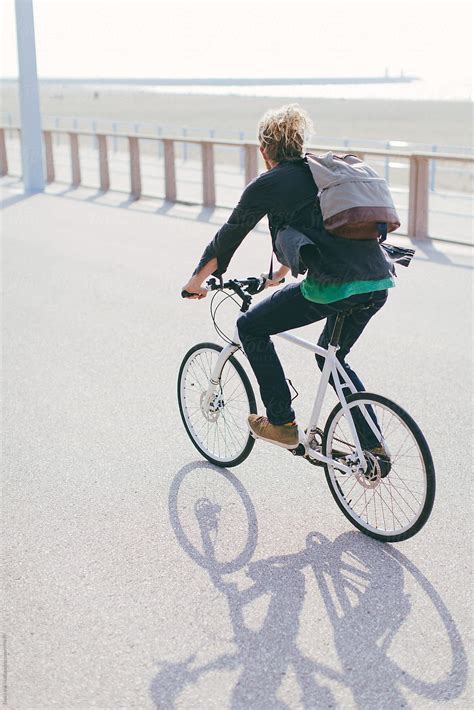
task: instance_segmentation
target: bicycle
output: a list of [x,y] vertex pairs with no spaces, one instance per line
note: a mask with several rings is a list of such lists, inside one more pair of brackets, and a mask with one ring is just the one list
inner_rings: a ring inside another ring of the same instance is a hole
[[[323,468],[331,492],[341,511],[354,526],[371,537],[388,543],[409,539],[420,530],[429,518],[435,498],[435,473],[432,457],[424,435],[412,417],[399,405],[382,395],[357,391],[336,356],[345,315],[341,313],[337,317],[327,350],[286,331],[276,336],[325,358],[309,423],[306,429],[298,428],[299,444],[290,453]],[[231,467],[242,463],[252,451],[255,440],[247,425],[247,416],[257,411],[254,393],[248,376],[235,355],[241,348],[237,327],[232,339],[228,339],[216,323],[216,311],[225,299],[232,298],[244,313],[249,309],[253,296],[263,290],[266,279],[251,277],[243,280],[232,279],[224,283],[212,278],[206,283],[210,291],[222,292],[229,291],[214,309],[215,294],[210,306],[211,316],[217,332],[227,343],[226,347],[210,342],[203,342],[192,347],[184,357],[179,370],[177,386],[179,409],[185,429],[195,447],[208,460],[219,467]],[[339,401],[329,415],[323,429],[317,425],[331,375]],[[362,447],[358,431],[363,421],[379,443],[381,454]],[[351,393],[346,396],[342,388],[347,388]]]

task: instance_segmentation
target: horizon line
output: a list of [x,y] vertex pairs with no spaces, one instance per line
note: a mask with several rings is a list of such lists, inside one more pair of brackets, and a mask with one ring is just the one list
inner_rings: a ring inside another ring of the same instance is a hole
[[[38,77],[38,82],[70,82],[74,83],[83,82],[98,84],[109,83],[137,83],[153,85],[184,86],[192,85],[199,86],[209,85],[214,86],[256,86],[263,85],[270,86],[301,85],[383,83],[409,83],[419,80],[419,77],[403,74],[392,76],[386,73],[385,75],[373,76],[312,77],[239,77],[235,78],[229,77],[170,77],[162,78],[140,77],[107,77],[103,78],[91,77]],[[19,81],[19,77],[0,77],[0,81]]]

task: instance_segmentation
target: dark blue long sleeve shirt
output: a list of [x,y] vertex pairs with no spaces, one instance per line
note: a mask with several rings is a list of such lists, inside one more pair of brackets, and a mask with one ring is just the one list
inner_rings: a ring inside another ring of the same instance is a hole
[[[317,194],[318,190],[305,159],[283,161],[270,170],[260,175],[248,185],[226,223],[219,230],[206,248],[194,273],[198,272],[211,258],[217,258],[217,268],[213,275],[220,276],[225,272],[234,253],[243,240],[266,214],[274,247],[279,229],[290,226],[307,236],[312,244],[303,246],[296,244],[284,251],[287,255],[293,249],[300,250],[293,261],[299,264],[297,270],[301,273],[307,270],[311,277],[323,283],[340,283],[358,280],[382,279],[392,272],[390,263],[376,240],[353,241],[333,236],[325,230]],[[277,249],[276,253],[279,261],[295,270],[294,264],[285,263],[283,253]]]

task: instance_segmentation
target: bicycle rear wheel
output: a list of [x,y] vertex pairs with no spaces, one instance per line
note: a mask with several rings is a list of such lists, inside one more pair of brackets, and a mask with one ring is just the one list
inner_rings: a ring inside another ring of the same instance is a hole
[[[395,403],[380,395],[363,392],[348,396],[347,401],[353,418],[355,412],[366,412],[375,417],[381,436],[381,443],[388,456],[379,456],[369,452],[364,452],[369,465],[365,473],[346,474],[329,464],[325,464],[326,479],[337,504],[346,517],[360,530],[373,538],[387,542],[394,542],[404,540],[416,534],[427,521],[432,509],[435,493],[435,477],[433,461],[428,445],[420,429],[411,416]],[[356,456],[354,443],[347,417],[339,403],[330,414],[326,424],[323,440],[323,450],[326,456],[341,458]]]
[[250,453],[256,441],[250,435],[247,423],[248,415],[257,411],[254,393],[247,375],[238,361],[232,355],[228,358],[223,367],[215,393],[208,407],[205,406],[205,399],[212,373],[223,346],[212,343],[201,343],[190,349],[183,359],[178,375],[177,390],[180,413],[186,430],[193,444],[202,455],[214,464],[224,467],[231,467],[242,463]]

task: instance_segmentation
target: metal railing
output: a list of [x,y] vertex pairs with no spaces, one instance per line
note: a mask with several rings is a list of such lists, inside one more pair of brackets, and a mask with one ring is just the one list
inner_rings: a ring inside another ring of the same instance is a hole
[[[93,138],[96,142],[98,153],[100,188],[104,192],[110,190],[109,152],[108,138],[128,141],[130,193],[131,198],[139,199],[142,194],[142,181],[140,151],[140,140],[155,141],[161,144],[164,163],[164,196],[167,201],[177,202],[177,181],[175,145],[183,142],[183,136],[159,136],[155,134],[101,133],[83,130],[68,130],[71,165],[71,184],[76,187],[82,184],[80,150],[80,137]],[[450,163],[472,163],[474,156],[466,155],[400,151],[351,147],[351,152],[361,157],[370,156],[397,158],[407,160],[409,167],[408,236],[419,238],[429,237],[428,224],[430,180],[430,161]],[[230,147],[239,149],[243,156],[245,185],[258,175],[258,143],[254,141],[227,140],[194,138],[186,136],[184,140],[188,144],[200,147],[201,159],[201,204],[207,207],[216,207],[215,148]],[[55,163],[53,143],[53,135],[66,132],[62,129],[43,130],[44,147],[46,162],[46,182],[55,182]],[[8,175],[8,160],[5,137],[5,130],[21,132],[19,126],[0,127],[0,175]],[[347,152],[346,147],[338,145],[314,145],[309,150],[322,151]]]
[[[42,114],[42,122],[44,130],[57,129],[55,140],[57,146],[62,145],[62,134],[66,135],[68,131],[89,130],[112,137],[112,149],[115,154],[118,149],[118,133],[129,135],[144,133],[148,134],[152,133],[157,136],[168,135],[206,139],[239,140],[243,143],[252,142],[255,137],[255,131],[249,131],[233,129],[219,129],[193,125],[159,124],[147,121],[133,121],[124,119],[100,118]],[[387,150],[387,154],[377,164],[388,183],[403,166],[390,160],[390,153],[399,150],[412,153],[424,152],[463,155],[473,155],[472,146],[375,139],[354,139],[322,135],[317,137],[318,142],[324,145],[334,145],[343,146],[346,151],[354,146],[361,148]],[[441,165],[439,172],[436,157],[430,159],[430,192],[434,193],[440,189],[461,186],[472,180],[472,171],[465,170],[460,166],[452,168]],[[7,112],[0,112],[0,124],[10,127],[19,125],[18,115]],[[177,153],[185,162],[190,158],[187,142],[183,140]],[[244,155],[242,150],[238,159],[240,172],[244,173]],[[158,157],[162,159],[162,145],[158,141],[157,150]]]

